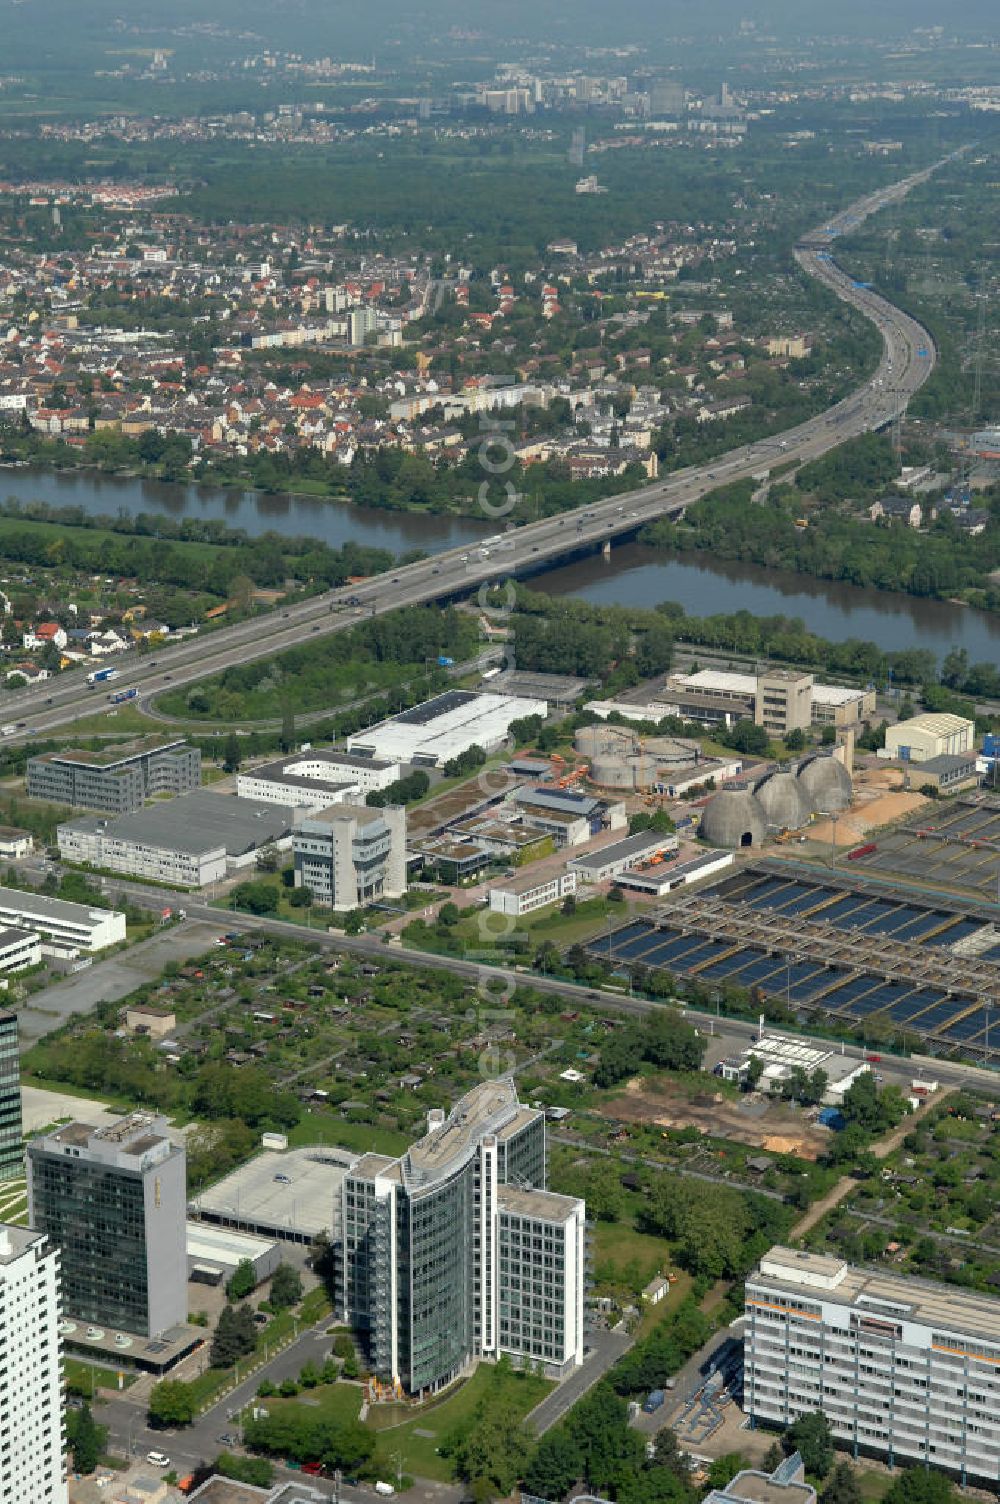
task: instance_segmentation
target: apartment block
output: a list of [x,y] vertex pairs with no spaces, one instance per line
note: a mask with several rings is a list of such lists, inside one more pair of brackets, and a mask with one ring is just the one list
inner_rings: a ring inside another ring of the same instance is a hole
[[186,1155],[167,1135],[165,1118],[137,1112],[100,1129],[76,1121],[29,1143],[27,1156],[29,1224],[46,1234],[61,1252],[64,1305],[68,1315],[92,1324],[155,1337],[187,1319],[186,1190]]
[[65,1504],[68,1498],[64,1453],[64,1412],[60,1326],[60,1259],[58,1250],[34,1229],[0,1224],[0,1350],[4,1356],[0,1371],[0,1498],[14,1504]]
[[304,820],[293,834],[294,886],[308,888],[317,903],[344,912],[383,898],[401,897],[406,891],[406,812],[402,807],[390,806],[380,809],[344,804],[326,811],[321,818]]
[[546,1192],[545,1114],[521,1106],[510,1078],[483,1081],[458,1101],[447,1117],[438,1109],[428,1114],[428,1133],[397,1160],[375,1153],[363,1155],[343,1177],[338,1220],[345,1315],[367,1346],[373,1370],[380,1382],[413,1394],[432,1392],[451,1382],[478,1357],[512,1356],[540,1361],[561,1374],[582,1362],[586,1235],[584,1202]]
[[775,1246],[746,1280],[744,1403],[752,1421],[784,1427],[802,1415],[822,1408],[838,1441],[858,1455],[875,1455],[893,1466],[924,1465],[949,1471],[962,1481],[996,1487],[1000,1471],[1000,1300],[944,1285],[865,1270],[834,1258]]
[[188,793],[200,786],[200,750],[176,739],[150,738],[124,746],[110,747],[97,752],[72,750],[48,753],[29,759],[27,765],[27,793],[32,797],[119,814],[133,813],[155,795]]

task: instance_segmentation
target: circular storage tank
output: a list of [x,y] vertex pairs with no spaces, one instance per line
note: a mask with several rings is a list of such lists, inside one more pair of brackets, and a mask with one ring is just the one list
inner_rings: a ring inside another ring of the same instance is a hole
[[633,791],[638,787],[642,769],[644,765],[648,767],[648,760],[616,756],[612,753],[605,752],[592,758],[589,777],[591,782],[602,787]]
[[581,727],[576,733],[574,739],[574,750],[583,757],[592,758],[602,755],[609,756],[623,756],[632,752],[637,744],[634,732],[622,727],[602,723]]
[[699,828],[699,835],[714,845],[733,849],[759,846],[763,843],[767,822],[763,807],[753,792],[746,786],[725,787],[706,804]]
[[801,766],[797,776],[799,784],[813,809],[819,813],[830,814],[842,812],[849,807],[852,797],[852,779],[841,761],[831,755],[821,755],[813,758]]
[[787,770],[779,770],[763,779],[754,791],[763,809],[768,830],[799,829],[808,823],[812,810],[811,802],[794,774]]

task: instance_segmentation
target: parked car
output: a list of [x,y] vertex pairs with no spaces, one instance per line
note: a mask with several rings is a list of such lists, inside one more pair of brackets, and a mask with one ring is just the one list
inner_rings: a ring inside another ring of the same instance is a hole
[[170,1459],[167,1455],[159,1451],[152,1450],[146,1454],[146,1462],[150,1465],[164,1470],[171,1467]]

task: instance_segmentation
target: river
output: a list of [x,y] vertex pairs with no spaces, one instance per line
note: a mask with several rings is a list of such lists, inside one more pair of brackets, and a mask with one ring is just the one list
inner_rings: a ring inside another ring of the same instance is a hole
[[354,506],[304,495],[268,494],[218,487],[185,486],[116,476],[95,471],[55,471],[30,467],[0,468],[0,500],[17,499],[23,504],[37,500],[55,507],[77,507],[89,516],[151,513],[218,521],[254,536],[270,531],[287,536],[308,536],[338,548],[349,541],[402,553],[416,548],[430,554],[479,538],[496,530],[496,522],[417,514]]
[[613,549],[610,561],[595,555],[540,574],[532,583],[554,595],[571,594],[596,603],[650,607],[667,600],[679,603],[689,615],[702,616],[746,610],[758,616],[782,615],[801,618],[810,631],[828,640],[841,641],[852,637],[873,641],[888,650],[919,647],[935,652],[941,659],[953,646],[967,649],[971,662],[995,662],[1000,654],[1000,617],[945,602],[822,580],[786,571],[727,561],[695,562],[692,556],[670,557],[639,544],[627,543]]
[[[678,601],[691,616],[746,610],[761,616],[782,614],[800,618],[815,634],[834,641],[854,637],[875,641],[889,650],[922,646],[942,657],[953,647],[965,647],[972,662],[995,661],[1000,653],[1000,617],[939,601],[922,599],[743,564],[671,558],[632,542],[613,546],[610,561],[595,555],[537,575],[531,583],[554,594],[573,594],[595,602],[651,607],[664,600]],[[270,495],[207,487],[186,487],[87,472],[65,472],[18,468],[0,470],[0,497],[78,507],[89,515],[147,512],[218,520],[254,535],[269,531],[288,536],[307,535],[339,547],[349,541],[399,552],[417,548],[431,554],[470,541],[495,529],[495,522],[411,514],[359,507],[302,496]]]

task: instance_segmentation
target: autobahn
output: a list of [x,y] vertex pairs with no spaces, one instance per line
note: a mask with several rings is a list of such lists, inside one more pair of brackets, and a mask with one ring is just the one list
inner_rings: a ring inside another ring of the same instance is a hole
[[[482,585],[534,572],[565,555],[600,548],[656,519],[677,514],[721,484],[766,474],[778,464],[814,459],[848,439],[891,423],[933,370],[937,353],[926,329],[869,287],[856,282],[834,262],[829,246],[868,217],[900,199],[947,162],[948,158],[859,200],[802,238],[794,252],[797,265],[877,326],[884,348],[877,371],[850,395],[822,413],[775,436],[734,448],[704,465],[679,470],[643,488],[588,505],[578,512],[518,525],[516,503],[501,532],[480,544],[453,549],[352,586],[328,591],[274,612],[171,645],[152,657],[125,664],[115,687],[136,687],[142,699],[219,672],[346,629],[367,618],[405,606],[460,597]],[[106,693],[88,689],[80,676],[70,675],[65,683],[47,681],[4,698],[3,721],[17,728],[4,739],[8,743],[52,731],[107,708]],[[491,495],[498,500],[503,489],[496,485]]]

